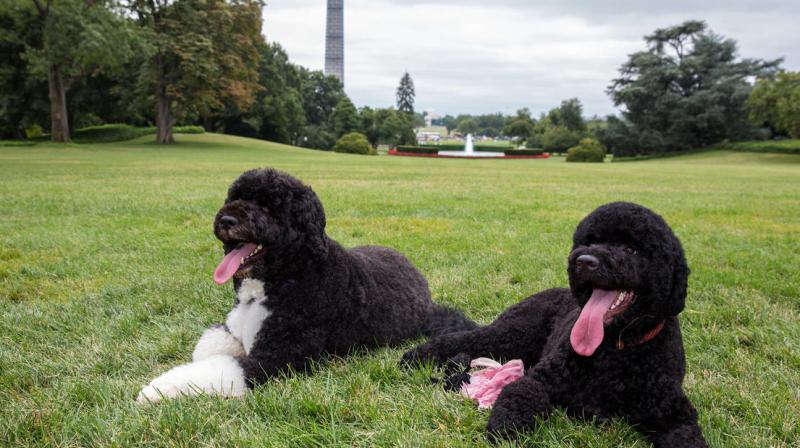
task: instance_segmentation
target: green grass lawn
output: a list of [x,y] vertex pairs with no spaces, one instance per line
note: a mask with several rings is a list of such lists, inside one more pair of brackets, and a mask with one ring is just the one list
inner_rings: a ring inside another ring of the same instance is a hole
[[[176,364],[186,362],[203,328],[223,320],[234,298],[229,285],[217,286],[210,277],[223,252],[211,232],[212,219],[231,181],[246,168],[272,165],[300,177],[319,193],[328,214],[328,233],[345,245],[382,244],[404,251],[428,278],[435,300],[462,308],[473,318],[487,324],[503,309],[540,289],[566,285],[565,261],[576,222],[597,206],[613,200],[635,201],[661,212],[683,241],[692,271],[687,308],[681,317],[688,364],[685,388],[697,408],[708,443],[715,447],[798,447],[800,430],[800,156],[717,151],[667,159],[620,164],[566,164],[561,157],[544,160],[453,160],[345,155],[304,150],[263,142],[211,134],[180,136],[175,147],[151,145],[152,136],[121,143],[63,147],[45,144],[28,147],[0,147],[0,446],[346,446],[473,446],[487,444],[482,432],[488,415],[468,402],[429,383],[430,370],[403,371],[397,364],[402,347],[335,361],[310,376],[277,378],[242,399],[186,398],[155,406],[138,406],[133,401],[142,385]],[[631,427],[619,422],[600,426],[574,421],[557,413],[526,438],[532,445],[542,447],[647,447]]]

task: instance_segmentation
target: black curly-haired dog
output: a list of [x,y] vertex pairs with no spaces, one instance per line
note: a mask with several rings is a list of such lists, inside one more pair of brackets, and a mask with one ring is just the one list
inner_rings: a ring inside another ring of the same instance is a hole
[[182,394],[204,393],[237,396],[270,377],[289,370],[305,371],[312,361],[320,361],[327,355],[346,355],[355,349],[397,344],[422,335],[432,336],[455,330],[471,329],[477,326],[459,312],[433,303],[424,277],[403,255],[389,248],[373,246],[345,249],[325,234],[326,219],[321,202],[311,189],[287,174],[271,169],[245,171],[231,186],[224,205],[215,216],[214,233],[222,242],[226,255],[214,273],[215,282],[222,284],[233,278],[236,300],[224,324],[212,327],[205,331],[194,350],[192,363],[176,367],[155,379],[140,392],[138,402],[150,402]]
[[[619,202],[601,206],[585,218],[577,227],[568,261],[569,289],[552,289],[536,294],[509,308],[488,326],[436,337],[404,354],[404,362],[411,363],[427,360],[440,364],[462,363],[468,359],[487,356],[506,360],[520,358],[528,368],[524,377],[505,387],[494,404],[488,423],[489,437],[514,437],[516,432],[532,428],[536,417],[546,417],[554,407],[561,407],[573,416],[603,420],[619,416],[634,425],[657,447],[670,448],[706,447],[695,410],[682,390],[685,362],[678,315],[684,307],[689,271],[681,244],[665,221],[651,210],[635,204]],[[450,378],[450,384],[463,380],[464,374]]]

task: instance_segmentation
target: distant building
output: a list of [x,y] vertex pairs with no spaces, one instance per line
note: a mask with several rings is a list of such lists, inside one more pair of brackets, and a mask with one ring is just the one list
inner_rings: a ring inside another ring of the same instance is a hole
[[432,127],[433,125],[433,121],[441,118],[441,116],[437,114],[431,109],[427,109],[424,113],[424,119],[426,123],[426,127]]
[[426,143],[438,142],[439,140],[447,138],[449,134],[448,129],[444,126],[425,126],[427,127],[416,128],[415,130],[417,142],[421,144]]

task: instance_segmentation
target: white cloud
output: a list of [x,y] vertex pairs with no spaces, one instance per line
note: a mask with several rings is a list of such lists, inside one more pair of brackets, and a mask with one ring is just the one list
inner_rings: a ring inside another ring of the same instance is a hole
[[[528,107],[535,112],[545,111],[567,98],[578,96],[588,114],[605,114],[614,111],[605,89],[629,53],[643,48],[642,37],[657,28],[679,23],[690,18],[707,20],[711,29],[739,41],[742,56],[770,58],[787,56],[785,67],[796,70],[800,64],[800,52],[795,47],[800,38],[799,14],[791,1],[754,1],[702,2],[683,0],[676,3],[631,1],[619,2],[599,2],[443,1],[433,2],[374,0],[346,0],[345,5],[345,42],[346,90],[356,104],[382,107],[393,105],[395,88],[403,71],[408,70],[415,81],[417,109],[434,109],[441,113],[513,113],[517,108]],[[322,69],[324,60],[325,0],[287,1],[274,1],[265,8],[264,30],[268,40],[281,42],[293,61],[313,69]]]

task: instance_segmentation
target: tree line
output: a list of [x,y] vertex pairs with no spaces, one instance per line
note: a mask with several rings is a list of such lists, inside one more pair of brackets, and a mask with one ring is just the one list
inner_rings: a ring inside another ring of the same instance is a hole
[[125,123],[135,125],[156,125],[158,143],[172,143],[175,124],[201,124],[206,130],[253,137],[320,149],[330,149],[338,138],[351,131],[363,132],[374,146],[380,143],[395,144],[413,141],[414,114],[392,108],[356,110],[337,78],[292,63],[279,44],[266,42],[262,34],[262,2],[245,0],[4,0],[0,0],[0,118],[0,138],[22,138],[47,131],[55,142],[68,142],[73,129],[105,123]]
[[591,137],[597,139],[616,156],[631,156],[699,148],[726,140],[735,141],[787,137],[800,139],[800,74],[781,70],[782,59],[767,60],[739,57],[736,42],[712,32],[703,21],[687,21],[679,25],[656,30],[644,38],[646,49],[632,54],[619,70],[619,76],[611,81],[607,93],[621,113],[601,118],[583,119],[581,102],[573,98],[534,119],[528,109],[520,109],[513,117],[500,114],[446,116],[434,122],[462,132],[490,136],[505,136],[514,138],[530,147],[540,147],[550,151],[560,152],[577,144],[582,138]]
[[[73,129],[105,123],[157,126],[156,142],[170,144],[175,124],[200,124],[207,130],[276,141],[310,148],[331,149],[339,138],[354,131],[363,134],[372,146],[416,143],[414,129],[424,124],[424,115],[414,110],[414,82],[406,72],[397,87],[397,107],[356,109],[337,78],[294,64],[279,43],[267,42],[262,35],[262,2],[245,0],[0,0],[0,138],[22,138],[47,131],[53,141],[69,141]],[[630,55],[606,91],[621,113],[601,118],[585,119],[580,101],[574,97],[535,117],[526,107],[513,114],[447,115],[432,122],[464,134],[511,138],[521,145],[559,152],[576,145],[584,137],[595,137],[616,155],[647,154],[701,147],[724,140],[762,139],[777,136],[800,137],[800,74],[781,71],[781,60],[739,58],[735,40],[717,35],[699,20],[657,30],[644,38],[646,49]]]

